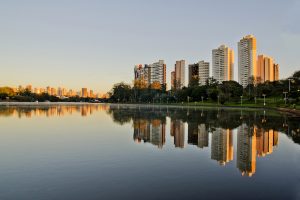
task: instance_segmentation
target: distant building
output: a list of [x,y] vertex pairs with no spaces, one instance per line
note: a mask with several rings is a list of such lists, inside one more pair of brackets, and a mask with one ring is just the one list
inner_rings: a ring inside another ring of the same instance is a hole
[[199,84],[199,63],[194,63],[196,64],[190,64],[188,67],[189,74],[188,76],[189,82],[189,86],[193,81],[197,81]]
[[33,92],[33,89],[31,84],[29,85],[27,85],[26,88],[28,91]]
[[51,95],[51,87],[49,86],[46,87],[47,94]]
[[38,88],[34,88],[34,93],[36,94],[40,94],[40,89]]
[[57,95],[61,97],[62,95],[63,97],[62,92],[62,88],[60,87],[58,87],[57,91]]
[[274,62],[273,58],[263,55],[258,55],[257,62],[257,82],[261,82],[262,83],[266,81],[270,81],[270,82],[279,80],[279,65],[274,63]]
[[159,61],[152,64],[146,65],[145,66],[144,70],[145,75],[144,76],[148,86],[149,86],[156,82],[161,84],[161,86],[165,86],[166,84],[166,65],[163,60],[159,60]]
[[224,45],[222,45],[216,49],[213,49],[212,52],[212,72],[213,78],[217,80],[220,84],[221,83],[224,81],[229,81],[235,79],[233,78],[234,68],[234,55],[233,50],[228,47]]
[[256,78],[257,76],[257,65],[256,58],[257,60],[256,53],[256,38],[252,35],[248,35],[244,37],[238,42],[238,61],[239,83],[245,88],[249,83],[249,78],[253,77]]
[[94,98],[94,94],[93,90],[90,90],[89,95],[90,98]]
[[142,64],[137,64],[139,65],[135,65],[134,70],[134,78],[135,82],[138,81],[142,82],[140,83],[143,84],[148,86],[148,81],[146,76],[145,75],[145,69]]
[[88,92],[87,88],[82,88],[81,95],[81,97],[86,98],[88,97]]
[[180,61],[176,61],[175,68],[175,75],[176,85],[177,89],[182,87],[185,86],[185,60],[178,60]]
[[199,64],[199,81],[200,85],[205,85],[207,80],[208,80],[209,76],[209,62],[201,61],[197,64]]
[[177,72],[173,71],[171,73],[171,89],[174,90],[175,89],[175,85],[176,73]]
[[52,96],[56,96],[57,94],[57,90],[55,88],[51,88],[51,94]]

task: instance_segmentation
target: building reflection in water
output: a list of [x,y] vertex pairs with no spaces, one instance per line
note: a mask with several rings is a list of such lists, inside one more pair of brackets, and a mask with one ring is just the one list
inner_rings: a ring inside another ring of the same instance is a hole
[[251,128],[250,130],[247,124],[243,123],[239,128],[238,126],[237,141],[237,168],[241,171],[242,175],[252,176],[255,173],[256,169],[256,137],[255,132],[251,132]]
[[206,131],[206,126],[205,124],[189,123],[188,124],[188,144],[196,145],[200,148],[208,147],[209,138],[209,134],[207,130]]
[[278,145],[278,132],[271,129],[272,130],[267,130],[256,128],[255,127],[256,137],[257,144],[256,142],[257,151],[257,155],[260,156],[266,156],[267,154],[271,154],[273,151],[273,147]]
[[165,124],[162,120],[156,119],[151,120],[139,119],[135,119],[137,120],[133,120],[134,132],[134,141],[140,143],[141,141],[148,142],[158,147],[158,148],[162,148],[165,143]]
[[274,131],[273,129],[267,130],[262,129],[264,128],[257,128],[255,125],[253,128],[249,127],[245,124],[243,124],[238,128],[237,143],[237,165],[238,169],[242,172],[242,175],[252,176],[256,170],[256,157],[265,156],[272,153],[274,147],[278,145],[278,131]]
[[233,160],[233,138],[232,131],[228,129],[219,128],[215,128],[217,129],[212,133],[211,150],[211,159],[214,160],[218,161],[220,165],[224,165],[228,162],[232,160]]
[[170,135],[174,137],[174,144],[176,148],[184,148],[185,129],[184,123],[180,120],[175,119],[171,119],[170,130]]
[[[58,117],[75,114],[79,114],[83,117],[89,116],[98,111],[104,111],[111,116],[114,122],[121,125],[133,122],[133,140],[139,143],[143,142],[150,143],[161,149],[166,144],[166,117],[170,117],[170,134],[174,141],[175,148],[185,148],[185,124],[188,123],[188,132],[187,143],[202,148],[208,147],[211,143],[211,159],[217,161],[220,165],[224,165],[233,160],[234,154],[234,149],[236,149],[236,166],[243,176],[252,176],[256,171],[256,161],[257,157],[264,157],[273,153],[274,149],[279,143],[279,132],[285,134],[295,142],[300,144],[300,135],[299,118],[294,118],[287,116],[270,116],[254,113],[248,113],[244,114],[238,111],[224,112],[217,110],[212,110],[202,111],[199,117],[199,110],[187,112],[183,109],[174,109],[168,108],[164,110],[163,108],[156,109],[152,107],[141,109],[135,109],[131,107],[122,107],[105,104],[85,104],[81,105],[62,105],[40,106],[18,106],[0,107],[0,117],[8,117],[13,116],[21,118],[25,117],[30,118],[35,116]],[[233,147],[233,130],[237,130],[236,139],[236,148]],[[209,142],[209,134],[211,134],[211,142]]]
[[35,116],[40,117],[38,116],[55,117],[61,117],[78,113],[83,117],[91,115],[96,111],[105,111],[109,110],[109,106],[104,104],[84,104],[82,105],[69,105],[41,106],[14,106],[6,107],[5,109],[1,109],[0,114],[0,116],[17,116],[18,118],[27,117],[25,118],[30,118]]

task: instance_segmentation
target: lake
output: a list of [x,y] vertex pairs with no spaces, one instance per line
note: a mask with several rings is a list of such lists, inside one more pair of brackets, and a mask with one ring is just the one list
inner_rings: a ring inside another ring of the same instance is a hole
[[105,104],[67,105],[32,106],[0,106],[0,199],[8,200],[25,199],[51,200],[57,199],[199,199],[300,199],[300,117],[269,110],[212,109],[164,106],[113,105]]

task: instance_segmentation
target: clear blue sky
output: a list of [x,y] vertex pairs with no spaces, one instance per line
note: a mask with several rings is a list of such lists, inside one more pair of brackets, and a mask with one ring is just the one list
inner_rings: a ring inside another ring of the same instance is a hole
[[7,85],[13,86],[24,85],[30,83],[34,86],[62,86],[75,89],[83,87],[92,88],[96,91],[103,92],[109,91],[113,83],[122,81],[131,83],[133,78],[133,65],[140,63],[151,63],[163,58],[167,65],[167,80],[170,84],[170,74],[176,60],[185,59],[187,64],[196,62],[203,59],[211,63],[211,50],[224,43],[235,50],[235,77],[237,81],[237,43],[244,35],[254,34],[257,39],[258,53],[272,56],[280,65],[280,77],[283,78],[288,76],[296,70],[300,70],[300,0],[294,0],[202,0],[88,0],[46,0],[6,1],[2,0],[0,4],[0,86]]

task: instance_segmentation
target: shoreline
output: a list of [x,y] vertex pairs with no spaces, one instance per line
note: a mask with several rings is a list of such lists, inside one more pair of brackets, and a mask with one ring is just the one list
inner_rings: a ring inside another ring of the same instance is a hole
[[106,104],[114,106],[133,107],[139,106],[140,107],[158,107],[179,108],[195,108],[216,109],[226,109],[237,110],[235,109],[244,110],[271,110],[295,115],[300,116],[300,110],[292,109],[288,108],[264,107],[239,106],[228,106],[224,105],[220,106],[216,105],[192,105],[182,104],[184,105],[176,104],[133,104],[123,103],[125,104],[119,103],[100,103],[80,102],[0,102],[0,107],[21,106],[37,107],[40,106],[64,106],[62,105],[71,106],[93,105],[101,105]]
[[65,105],[86,105],[99,104],[101,103],[97,103],[81,102],[0,102],[0,106],[48,106]]

